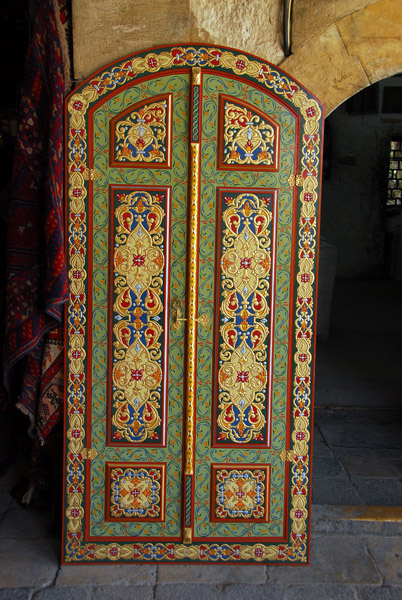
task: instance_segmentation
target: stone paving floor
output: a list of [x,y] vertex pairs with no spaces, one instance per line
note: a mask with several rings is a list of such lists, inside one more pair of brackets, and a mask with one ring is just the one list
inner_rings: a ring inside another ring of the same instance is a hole
[[22,508],[15,504],[8,494],[11,480],[9,476],[0,480],[0,600],[186,600],[190,599],[227,600],[365,600],[402,600],[402,511],[397,508],[369,508],[365,510],[349,507],[312,505],[311,566],[219,566],[155,565],[59,566],[59,537],[48,533],[48,515],[36,510]]
[[[358,287],[350,282],[338,282],[335,293],[336,299],[331,336],[327,343],[318,344],[313,463],[313,486],[311,557],[310,566],[199,566],[173,565],[59,566],[60,539],[48,531],[48,515],[39,511],[24,509],[15,504],[8,492],[15,476],[12,471],[0,481],[0,600],[198,600],[402,600],[402,421],[401,417],[402,361],[402,288],[388,282],[365,282]],[[383,319],[374,318],[381,311]]]

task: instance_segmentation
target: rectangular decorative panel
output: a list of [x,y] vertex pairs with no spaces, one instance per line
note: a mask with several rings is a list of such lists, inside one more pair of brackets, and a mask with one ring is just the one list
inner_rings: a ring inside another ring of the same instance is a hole
[[218,190],[217,227],[217,265],[215,321],[215,376],[214,401],[215,409],[214,444],[269,445],[270,427],[270,412],[272,381],[271,367],[273,310],[271,301],[275,277],[276,213],[276,190],[250,190],[230,189]]
[[110,364],[109,368],[111,413],[110,420],[110,443],[144,443],[153,444],[164,443],[167,374],[165,366],[168,362],[166,338],[169,300],[169,273],[167,268],[170,256],[170,190],[166,188],[150,188],[145,186],[140,188],[112,186],[110,194],[112,237],[110,245],[114,253],[110,260],[110,310],[109,349]]

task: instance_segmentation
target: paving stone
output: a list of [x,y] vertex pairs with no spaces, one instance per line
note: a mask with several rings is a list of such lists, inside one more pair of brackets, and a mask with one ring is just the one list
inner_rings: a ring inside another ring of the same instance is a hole
[[[402,460],[396,460],[390,459],[390,462],[393,467],[398,471],[400,478],[402,475]],[[401,453],[402,455],[402,452]]]
[[37,538],[54,537],[49,532],[49,514],[33,509],[13,508],[9,510],[0,526],[0,539],[9,538]]
[[402,535],[402,507],[355,506],[325,505],[320,505],[312,504],[312,519],[311,526],[313,532],[364,535],[383,535],[385,536]]
[[379,449],[375,449],[375,455],[379,457],[383,457],[397,460],[401,459],[402,453],[401,449],[397,448],[383,448]]
[[11,496],[6,491],[2,490],[0,490],[0,515],[6,511],[10,506],[12,502]]
[[50,587],[39,591],[34,594],[32,600],[89,600],[91,597],[91,593],[90,589],[82,586],[72,586],[70,587],[60,588]]
[[268,580],[273,583],[290,584],[295,584],[299,585],[320,583],[331,584],[380,584],[381,580],[372,558],[367,553],[362,538],[356,536],[342,535],[332,535],[324,536],[313,534],[311,542],[311,552],[310,565],[297,567],[283,566],[268,567]]
[[357,600],[356,590],[352,587],[348,585],[305,585],[303,586],[290,586],[286,591],[284,598],[284,600]]
[[74,565],[62,566],[58,572],[55,584],[57,586],[87,585],[98,586],[106,584],[111,584],[128,585],[136,583],[140,585],[154,585],[156,577],[156,566],[150,565]]
[[[144,586],[140,585],[134,586],[123,586],[119,585],[111,586],[106,585],[93,590],[93,596],[91,596],[91,600],[153,600],[153,586]],[[78,595],[74,600],[81,599]]]
[[358,586],[358,596],[359,600],[401,600],[402,596],[402,589],[398,587],[380,587],[382,588],[374,587],[362,587]]
[[32,588],[10,588],[6,589],[0,589],[0,600],[31,600],[32,594]]
[[368,423],[350,422],[344,421],[340,422],[332,421],[322,421],[320,424],[320,429],[329,446],[354,447],[369,448],[374,450],[379,449],[402,449],[402,425],[398,423],[383,424],[379,423]]
[[158,582],[169,583],[175,583],[186,582],[190,583],[201,582],[216,584],[247,583],[266,583],[266,575],[264,566],[254,565],[187,565],[175,564],[173,565],[162,565],[158,566]]
[[313,471],[314,475],[324,478],[332,478],[336,477],[338,478],[347,477],[347,473],[342,464],[341,461],[336,458],[326,458],[318,456],[313,462]]
[[[370,537],[366,538],[368,551],[373,558],[382,577],[385,585],[397,585],[402,586],[402,541],[402,537],[398,536],[390,537]],[[402,599],[402,587],[400,593]]]
[[351,477],[351,482],[358,494],[362,499],[362,504],[384,506],[402,506],[402,484],[399,480],[393,479],[361,478]]
[[284,600],[285,596],[285,587],[280,585],[273,585],[269,584],[261,585],[252,585],[251,583],[248,585],[244,584],[236,585],[230,585],[225,587],[223,596],[224,600]]
[[332,450],[323,439],[321,442],[321,440],[317,441],[313,438],[313,451],[314,463],[317,457],[323,457],[331,459],[335,458]]
[[[223,590],[212,585],[204,584],[186,584],[182,583],[180,584],[160,584],[156,586],[155,600],[188,600],[193,598],[196,600],[222,600],[225,598]],[[208,565],[205,570],[209,570]]]
[[346,456],[349,457],[357,457],[370,458],[378,455],[371,449],[367,448],[354,447],[350,448],[351,447],[345,447],[337,446],[332,448],[335,455],[336,456],[341,458]]
[[21,474],[21,466],[13,465],[8,470],[0,479],[0,489],[3,489],[9,492],[15,484],[19,478]]
[[2,540],[0,544],[0,585],[4,588],[14,588],[29,587],[40,588],[52,583],[56,575],[58,567],[58,549],[59,543],[49,538],[41,540],[20,539],[10,540]]
[[386,459],[367,457],[344,457],[342,460],[343,465],[351,476],[366,478],[370,477],[375,478],[398,478],[400,475],[397,469],[394,468]]
[[348,479],[343,479],[331,478],[325,479],[315,475],[314,464],[313,465],[312,492],[312,502],[315,504],[352,505],[361,504],[362,502],[356,490]]

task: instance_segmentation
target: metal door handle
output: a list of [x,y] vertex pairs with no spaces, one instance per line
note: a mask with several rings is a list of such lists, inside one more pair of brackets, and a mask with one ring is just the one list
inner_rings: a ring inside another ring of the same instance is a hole
[[[187,319],[183,317],[184,301],[175,297],[172,302],[173,312],[173,319],[172,330],[177,331],[180,329],[182,321],[186,321]],[[209,322],[209,318],[207,314],[201,314],[195,321],[204,327],[208,328]]]

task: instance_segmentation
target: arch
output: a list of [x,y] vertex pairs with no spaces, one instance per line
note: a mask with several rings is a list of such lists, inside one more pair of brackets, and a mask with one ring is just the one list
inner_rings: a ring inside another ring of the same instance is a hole
[[299,80],[319,98],[324,105],[327,116],[339,105],[357,92],[373,83],[402,71],[402,5],[391,0],[382,0],[370,3],[356,11],[332,21],[298,46],[290,57],[281,62],[281,67]]

